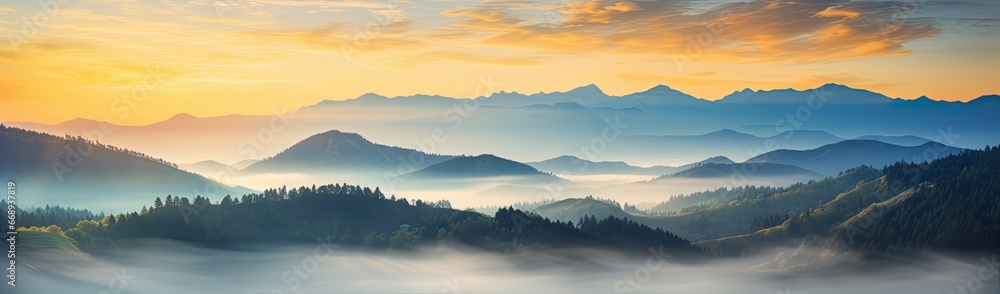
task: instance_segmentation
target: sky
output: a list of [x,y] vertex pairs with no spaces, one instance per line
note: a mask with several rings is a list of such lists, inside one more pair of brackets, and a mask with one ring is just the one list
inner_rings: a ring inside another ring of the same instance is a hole
[[1000,94],[996,71],[1000,66],[1000,1],[697,1],[578,1],[488,0],[484,1],[182,0],[11,0],[0,2],[0,121],[23,121],[53,124],[79,117],[127,125],[150,124],[182,112],[202,116],[283,113],[324,100],[345,100],[370,92],[389,96],[429,94],[468,98],[487,94],[482,88],[527,93],[562,91],[593,83],[609,94],[620,95],[642,91],[661,83],[700,98],[715,100],[740,89],[806,89],[833,82],[907,99],[925,95],[938,100],[967,101],[986,94]]

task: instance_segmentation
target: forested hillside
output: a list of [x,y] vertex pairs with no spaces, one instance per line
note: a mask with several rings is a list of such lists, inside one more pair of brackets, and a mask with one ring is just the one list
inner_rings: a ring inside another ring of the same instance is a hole
[[991,250],[1000,246],[1000,181],[1000,148],[988,147],[983,150],[968,150],[927,163],[895,163],[878,171],[880,177],[861,181],[838,195],[833,200],[798,213],[781,224],[748,234],[707,241],[698,243],[720,254],[727,255],[742,253],[776,243],[792,245],[798,240],[815,237],[826,237],[817,240],[818,245],[832,248],[851,249],[866,255],[905,252],[927,249],[970,250]]
[[866,228],[864,222],[850,223],[844,227],[841,236],[850,245],[865,252],[892,252],[926,248],[960,250],[979,249],[994,250],[1000,247],[1000,175],[1000,147],[988,147],[980,151],[969,150],[929,163],[897,163],[883,169],[889,188],[895,190],[896,183],[911,187],[913,193],[880,216],[874,216],[870,226]]
[[227,196],[217,203],[200,196],[193,199],[168,196],[166,202],[157,197],[150,208],[144,207],[138,212],[106,217],[102,220],[83,220],[78,222],[69,236],[84,250],[93,250],[106,247],[126,238],[159,238],[198,242],[219,246],[252,242],[313,242],[318,238],[343,245],[380,249],[403,249],[439,242],[458,242],[495,251],[509,251],[524,247],[545,248],[590,247],[612,248],[617,250],[641,252],[649,248],[662,246],[671,252],[702,254],[702,250],[673,234],[628,220],[612,217],[599,220],[589,217],[580,226],[570,222],[552,221],[534,214],[511,208],[500,208],[493,217],[475,212],[454,210],[447,201],[429,203],[385,196],[380,191],[358,186],[334,184],[316,187],[282,188],[236,197]]

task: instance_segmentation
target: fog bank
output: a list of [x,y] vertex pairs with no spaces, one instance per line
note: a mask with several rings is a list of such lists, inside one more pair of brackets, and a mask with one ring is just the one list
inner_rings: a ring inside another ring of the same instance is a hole
[[361,251],[321,243],[264,245],[237,250],[205,248],[181,242],[158,240],[138,240],[127,249],[115,250],[108,255],[67,263],[58,261],[57,252],[32,252],[21,260],[32,267],[21,266],[16,293],[770,293],[947,293],[960,284],[981,287],[977,292],[967,287],[968,293],[997,293],[1000,274],[984,266],[982,259],[995,260],[995,256],[972,255],[960,256],[927,255],[911,259],[889,260],[861,267],[802,274],[782,274],[751,272],[746,269],[774,257],[766,255],[744,259],[720,259],[707,262],[691,262],[656,250],[628,255],[592,249],[579,249],[539,252],[521,248],[507,254],[487,253],[459,246],[437,246],[410,252]]

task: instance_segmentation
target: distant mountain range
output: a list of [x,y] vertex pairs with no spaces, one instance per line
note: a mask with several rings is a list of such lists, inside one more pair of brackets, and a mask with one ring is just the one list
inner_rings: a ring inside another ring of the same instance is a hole
[[[892,99],[881,94],[861,89],[852,88],[842,85],[830,83],[821,86],[815,89],[805,90],[801,91],[792,89],[774,90],[766,90],[756,91],[748,89],[738,91],[724,97],[716,102],[719,103],[742,104],[792,104],[801,105],[812,100],[818,104],[882,104],[892,102]],[[834,96],[834,93],[845,93],[846,91],[852,95]]]
[[664,107],[674,105],[694,105],[709,102],[706,100],[700,99],[663,85],[658,85],[645,91],[631,94],[615,98],[611,98],[589,105],[595,107],[627,108],[634,107]]
[[149,199],[170,194],[188,197],[205,196],[217,201],[228,194],[240,195],[254,191],[249,189],[222,184],[193,173],[181,170],[171,163],[149,157],[137,152],[92,142],[57,137],[45,134],[3,126],[0,130],[0,174],[15,181],[19,190],[25,197],[18,198],[20,207],[52,205],[70,206],[115,212],[151,204]]
[[767,163],[742,163],[724,164],[711,163],[700,165],[668,175],[662,176],[654,180],[679,179],[729,178],[738,177],[770,177],[790,179],[798,179],[805,180],[822,178],[824,176],[816,172],[810,171],[797,166],[783,164]]
[[[867,90],[854,88],[839,84],[829,83],[813,89],[800,90],[790,89],[758,90],[744,89],[732,93],[714,101],[698,98],[663,85],[657,85],[647,90],[621,96],[607,95],[595,85],[591,84],[562,92],[540,93],[528,95],[512,92],[499,92],[486,97],[475,98],[485,105],[494,105],[508,107],[517,107],[536,104],[552,105],[558,103],[572,102],[591,107],[609,107],[618,108],[641,107],[659,107],[676,105],[719,104],[793,104],[800,105],[811,99],[824,99],[820,103],[843,104],[885,104],[901,99],[893,98]],[[921,97],[915,101],[939,102],[925,97]],[[834,93],[850,93],[850,95],[831,96]]]
[[430,154],[416,150],[384,145],[371,142],[358,134],[333,130],[311,136],[274,156],[252,164],[239,172],[239,176],[247,176],[275,174],[304,174],[317,179],[328,179],[333,178],[342,181],[363,182],[392,187],[405,182],[407,187],[427,187],[431,183],[439,184],[438,188],[447,188],[441,183],[447,183],[449,188],[466,184],[491,182],[495,184],[529,184],[563,180],[550,174],[544,173],[528,165],[489,154],[474,156],[457,156]]
[[787,150],[777,150],[763,154],[741,163],[719,164],[702,164],[649,180],[594,189],[569,189],[565,194],[575,197],[594,195],[602,197],[631,196],[630,201],[635,202],[649,201],[658,202],[668,198],[672,195],[688,194],[709,189],[724,187],[734,188],[748,185],[782,187],[838,175],[842,171],[864,165],[877,168],[900,161],[913,162],[924,162],[960,152],[962,149],[935,143],[926,143],[920,146],[906,147],[868,140],[847,140],[803,151]]
[[890,144],[902,146],[917,146],[922,145],[935,142],[921,137],[915,136],[891,136],[871,135],[867,135],[853,139],[856,140],[870,140],[877,141]]
[[[742,163],[734,163],[724,157],[711,158],[699,163],[678,167],[677,171],[658,176],[653,179],[601,187],[570,187],[560,192],[561,197],[582,197],[588,195],[596,195],[602,197],[617,197],[629,195],[632,202],[652,201],[659,202],[673,195],[694,193],[703,190],[724,187],[734,188],[749,185],[782,187],[838,175],[842,171],[864,165],[880,168],[885,165],[901,161],[925,161],[956,153],[961,149],[934,143],[913,147],[907,147],[867,140],[848,140],[804,151],[778,150],[767,153],[776,157],[764,161],[764,155]],[[613,174],[617,172],[629,172],[633,174],[649,171],[642,168],[616,163],[596,163],[568,156],[543,163],[531,163],[539,166],[553,168],[568,167],[567,170],[578,170],[583,166],[587,166],[587,172],[598,174]],[[523,187],[504,186],[480,193],[484,196],[495,197],[520,194],[541,195],[553,194],[542,190]],[[695,202],[676,207],[689,206]],[[928,156],[925,160],[924,151]]]
[[539,162],[533,162],[525,163],[539,170],[557,174],[582,175],[619,174],[648,175],[656,176],[670,174],[674,172],[690,168],[700,164],[713,163],[735,163],[724,156],[711,157],[702,161],[676,167],[672,166],[657,166],[645,167],[633,166],[621,161],[612,162],[608,161],[596,162],[583,159],[570,155],[565,155]]
[[798,149],[809,149],[845,140],[824,131],[797,130],[784,132],[768,137],[760,137],[728,129],[721,130],[699,135],[664,135],[660,136],[646,135],[629,135],[618,138],[614,144],[609,146],[602,156],[608,157],[625,158],[629,161],[640,161],[645,158],[661,158],[666,155],[707,157],[720,155],[736,159],[741,161],[758,154],[767,148]]
[[[996,131],[1000,126],[1000,99],[995,95],[983,96],[968,102],[935,101],[925,97],[913,100],[893,98],[869,91],[835,84],[827,84],[813,89],[795,90],[741,90],[715,101],[700,99],[660,84],[642,92],[619,96],[607,95],[594,84],[562,92],[527,94],[503,92],[473,99],[457,99],[434,95],[415,95],[391,98],[372,93],[344,101],[328,100],[296,110],[284,110],[271,115],[202,117],[180,114],[161,122],[143,126],[126,126],[83,119],[77,119],[54,125],[14,122],[6,124],[59,135],[68,134],[137,150],[175,162],[196,162],[211,160],[226,163],[275,155],[306,137],[332,129],[361,133],[382,144],[440,154],[492,154],[525,162],[536,162],[563,155],[591,153],[597,156],[578,156],[596,161],[622,161],[641,166],[673,165],[679,162],[691,162],[712,156],[725,156],[739,162],[758,155],[773,145],[779,149],[806,150],[848,139],[871,139],[904,146],[917,146],[925,139],[959,147],[973,148],[1000,143]],[[503,151],[495,148],[498,142],[504,142]]]
[[777,150],[762,154],[746,161],[746,163],[776,163],[797,166],[829,175],[833,175],[850,168],[862,165],[867,165],[879,168],[899,161],[916,162],[929,161],[960,152],[962,149],[949,146],[938,143],[926,143],[922,145],[909,147],[899,146],[872,140],[848,140],[808,150]]
[[320,130],[304,130],[289,126],[288,117],[260,115],[231,115],[212,117],[196,117],[185,113],[181,113],[159,122],[142,126],[118,125],[108,121],[101,121],[79,118],[53,125],[19,122],[10,122],[6,125],[52,134],[59,136],[65,135],[80,136],[107,144],[137,150],[174,162],[198,162],[206,160],[214,160],[220,162],[235,162],[247,159],[259,159],[276,153],[307,136],[320,132]]
[[521,94],[516,92],[503,92],[495,93],[487,97],[478,97],[477,100],[484,105],[500,106],[507,107],[520,107],[539,104],[547,105],[551,105],[570,102],[584,105],[597,104],[612,97],[606,94],[594,84],[591,84],[563,92],[539,93],[528,95]]

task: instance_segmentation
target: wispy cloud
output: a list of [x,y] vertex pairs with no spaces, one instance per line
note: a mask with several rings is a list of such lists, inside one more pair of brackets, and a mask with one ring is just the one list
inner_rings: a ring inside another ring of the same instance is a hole
[[906,43],[935,35],[942,30],[929,23],[918,20],[902,23],[893,21],[891,11],[911,7],[904,3],[891,2],[835,1],[759,1],[723,4],[699,13],[691,14],[690,7],[682,1],[650,1],[640,2],[599,0],[569,4],[551,9],[564,17],[553,25],[532,21],[516,11],[495,5],[478,5],[447,11],[442,15],[459,19],[454,25],[473,30],[481,30],[482,45],[511,47],[552,52],[573,52],[581,54],[658,55],[684,54],[693,42],[702,43],[709,61],[728,62],[818,62],[907,54]]

